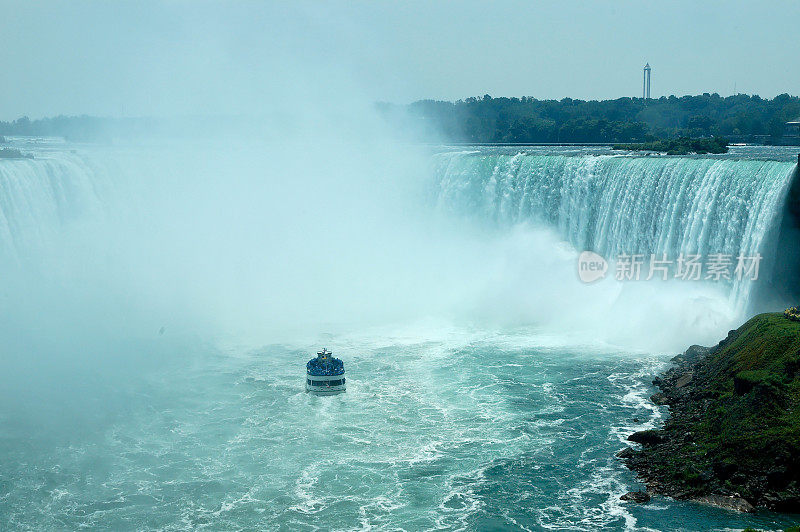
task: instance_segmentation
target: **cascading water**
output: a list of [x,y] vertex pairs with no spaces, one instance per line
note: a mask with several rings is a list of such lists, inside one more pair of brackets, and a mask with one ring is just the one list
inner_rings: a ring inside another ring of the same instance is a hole
[[[638,487],[632,474],[615,457],[630,432],[658,426],[663,413],[649,401],[652,379],[666,358],[693,342],[718,340],[731,323],[715,323],[712,312],[665,322],[680,305],[658,307],[661,287],[635,283],[632,296],[615,300],[617,285],[579,285],[571,269],[572,252],[552,235],[601,253],[763,250],[778,219],[792,164],[719,159],[476,154],[435,155],[434,197],[440,209],[474,216],[500,226],[538,220],[556,230],[482,231],[430,217],[407,177],[418,175],[416,165],[380,182],[395,166],[380,154],[353,165],[363,146],[341,156],[341,147],[309,151],[304,143],[297,152],[264,154],[263,147],[110,149],[82,147],[35,151],[35,160],[0,160],[0,241],[2,290],[0,298],[0,529],[128,529],[329,528],[339,523],[391,529],[668,529],[680,521],[689,530],[789,527],[792,517],[743,515],[660,499],[656,510],[622,505],[620,495]],[[346,394],[323,398],[305,394],[302,374],[310,347],[335,346],[353,374]],[[258,335],[256,348],[236,333],[218,349],[214,334],[246,319],[278,325]],[[621,349],[627,338],[669,337],[669,350]],[[399,329],[389,316],[372,328],[362,315],[405,306]],[[308,318],[319,308],[323,317],[352,313],[356,331]],[[294,322],[303,327],[277,342],[274,332]],[[466,325],[448,312],[465,307]],[[402,187],[410,189],[408,203],[397,200]]]
[[80,224],[87,219],[103,215],[112,186],[103,167],[94,165],[89,160],[63,150],[40,153],[33,159],[3,160],[0,164],[0,258],[5,265],[27,263],[32,254],[37,254],[51,245],[58,239],[60,231],[72,223]]
[[[770,237],[781,223],[786,193],[794,165],[785,161],[732,158],[673,157],[543,153],[502,153],[491,149],[474,152],[445,152],[434,155],[431,192],[438,210],[477,218],[494,225],[508,226],[524,222],[540,223],[552,228],[566,241],[579,250],[592,250],[611,260],[620,253],[664,256],[675,260],[679,254],[729,255],[735,263],[737,256],[762,254],[761,271],[765,276],[776,260]],[[145,158],[119,150],[102,153],[76,153],[64,148],[37,151],[35,159],[4,160],[0,166],[0,257],[5,268],[14,264],[24,269],[37,268],[49,276],[64,256],[76,255],[64,249],[60,255],[51,253],[56,245],[74,246],[76,233],[83,232],[97,244],[98,227],[107,225],[107,219],[138,239],[153,238],[130,222],[163,198],[178,197],[164,192],[170,180],[155,176],[178,174],[174,169],[188,162],[174,155]],[[735,307],[745,307],[754,283],[746,278],[740,281],[734,277],[725,287]],[[160,205],[159,210],[172,216],[173,209],[194,208],[196,200]],[[114,228],[100,233],[108,243],[118,239]],[[220,191],[230,190],[232,181],[228,175]],[[120,209],[127,209],[129,217],[120,223]],[[71,231],[71,241],[63,244],[64,231]],[[161,227],[153,224],[148,231],[161,232]],[[82,231],[85,223],[91,224],[90,231]],[[156,255],[165,252],[154,246]],[[250,182],[241,182],[244,191]]]
[[[735,263],[737,256],[768,255],[765,241],[770,229],[779,223],[785,194],[794,166],[788,162],[684,157],[639,157],[608,155],[571,155],[502,154],[479,152],[449,152],[435,155],[433,195],[439,209],[462,214],[477,215],[497,224],[512,224],[529,221],[542,222],[553,227],[576,248],[594,251],[610,259],[622,253],[676,257],[680,254],[695,254],[705,257],[715,254],[729,255]],[[731,300],[740,305],[745,303],[752,283],[747,279],[738,280],[734,277],[730,285]]]

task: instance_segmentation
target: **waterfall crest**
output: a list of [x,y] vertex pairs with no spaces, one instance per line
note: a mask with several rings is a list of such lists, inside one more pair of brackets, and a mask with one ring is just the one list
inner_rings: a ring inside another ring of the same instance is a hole
[[[591,156],[516,154],[490,154],[471,152],[453,152],[434,155],[434,179],[432,196],[439,210],[479,217],[493,224],[508,225],[524,222],[542,223],[555,228],[562,237],[579,250],[591,250],[611,259],[620,254],[664,254],[675,259],[680,253],[707,256],[712,254],[739,255],[768,254],[767,237],[780,221],[786,192],[795,165],[788,162],[680,157],[638,157],[607,155]],[[731,282],[731,295],[738,300],[747,296],[748,284]]]
[[55,151],[39,155],[34,159],[20,159],[0,161],[0,257],[6,265],[23,263],[32,254],[46,249],[57,241],[62,230],[73,224],[79,224],[88,218],[96,219],[97,215],[103,215],[110,199],[111,182],[107,177],[107,169],[75,154],[64,151]]

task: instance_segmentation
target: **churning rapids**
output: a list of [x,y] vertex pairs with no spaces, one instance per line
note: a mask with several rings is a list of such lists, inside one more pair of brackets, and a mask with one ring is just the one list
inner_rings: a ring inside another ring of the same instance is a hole
[[[618,496],[640,485],[614,457],[630,432],[657,425],[664,413],[648,402],[652,377],[676,351],[693,343],[715,342],[751,309],[786,297],[784,243],[793,226],[789,201],[796,152],[749,148],[718,157],[618,156],[605,150],[480,148],[420,154],[420,165],[404,165],[383,155],[332,158],[330,149],[304,146],[297,152],[263,155],[260,148],[234,147],[221,155],[212,148],[97,148],[15,139],[34,159],[0,160],[0,313],[4,347],[0,365],[0,529],[444,529],[561,530],[779,527],[792,521],[778,514],[741,515],[659,497],[640,507],[621,503]],[[763,254],[763,280],[725,283],[665,281],[582,284],[576,277],[576,257],[584,249],[608,256],[623,253]],[[324,343],[348,366],[348,393],[327,397],[306,395],[303,385],[305,360]]]

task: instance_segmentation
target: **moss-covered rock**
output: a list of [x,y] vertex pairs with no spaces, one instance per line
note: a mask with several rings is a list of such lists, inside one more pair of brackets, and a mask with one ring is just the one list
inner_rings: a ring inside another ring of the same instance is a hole
[[658,402],[670,406],[670,416],[662,428],[641,438],[635,435],[630,439],[644,443],[641,450],[633,450],[619,456],[647,483],[650,490],[678,498],[706,499],[710,496],[740,498],[755,506],[781,511],[800,512],[800,323],[788,319],[781,313],[757,315],[712,348],[706,350],[695,345],[673,361],[677,364],[653,382],[661,389]]
[[726,153],[728,150],[728,143],[726,139],[720,137],[706,138],[701,138],[679,137],[679,138],[640,143],[620,144],[614,144],[611,149],[618,150],[662,152],[671,155],[684,155],[692,153],[701,154],[711,153],[716,154]]

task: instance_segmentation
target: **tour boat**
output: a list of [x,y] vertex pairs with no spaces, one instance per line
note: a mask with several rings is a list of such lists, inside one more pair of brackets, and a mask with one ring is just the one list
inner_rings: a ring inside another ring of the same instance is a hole
[[323,350],[317,352],[317,357],[310,360],[307,364],[307,368],[306,391],[318,395],[331,395],[345,392],[346,388],[345,383],[345,372],[343,362],[339,359],[332,357],[332,352],[323,347]]

